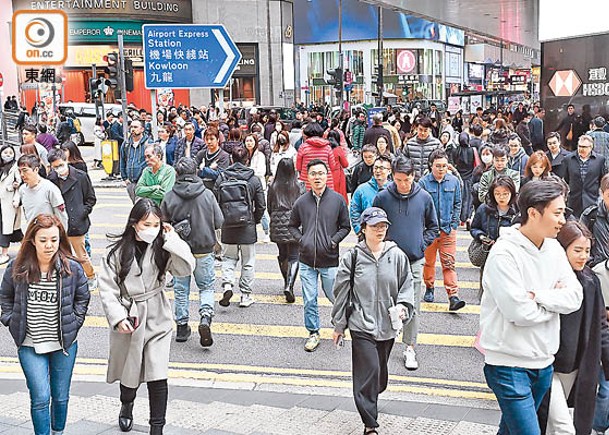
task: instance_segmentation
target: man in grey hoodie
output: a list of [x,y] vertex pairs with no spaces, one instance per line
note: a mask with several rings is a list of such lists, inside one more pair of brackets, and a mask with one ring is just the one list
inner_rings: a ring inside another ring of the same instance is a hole
[[568,314],[575,311],[580,307],[583,297],[582,288],[570,265],[564,250],[555,239],[565,221],[564,213],[566,208],[562,186],[558,183],[546,181],[531,181],[524,186],[520,193],[518,203],[522,216],[522,226],[505,228],[489,254],[483,274],[483,294],[480,312],[481,344],[485,351],[485,363],[484,372],[487,383],[495,394],[502,412],[499,434],[541,434],[536,412],[552,381],[554,356],[558,350],[560,339],[560,314]]
[[[199,312],[201,320],[199,326],[200,344],[205,347],[211,346],[213,342],[210,327],[214,312],[214,289],[215,285],[214,256],[214,247],[216,243],[216,230],[220,229],[224,220],[222,212],[212,191],[206,188],[202,180],[196,175],[197,167],[196,161],[189,157],[181,157],[176,164],[177,179],[171,191],[166,194],[161,205],[162,213],[169,221],[183,240],[187,242],[196,260],[196,266],[193,273],[200,297]],[[191,333],[189,322],[189,300],[191,276],[186,277],[174,277],[174,290],[175,298],[174,305],[177,328],[176,342],[186,342]]]

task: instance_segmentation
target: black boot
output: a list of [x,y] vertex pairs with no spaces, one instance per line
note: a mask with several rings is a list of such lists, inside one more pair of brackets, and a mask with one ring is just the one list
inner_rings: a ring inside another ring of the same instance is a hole
[[200,345],[203,347],[209,347],[213,344],[213,340],[211,331],[210,327],[211,323],[211,317],[204,314],[201,319],[198,330],[200,337]]
[[120,430],[124,432],[128,432],[132,430],[133,426],[133,410],[134,402],[128,402],[122,404],[119,414],[119,420],[118,418]]
[[299,261],[288,262],[288,281],[286,286],[284,290],[284,294],[288,303],[294,303],[295,301],[294,290],[294,286],[299,269]]
[[163,426],[161,425],[152,425],[154,426],[150,426],[150,430],[149,434],[152,435],[163,435]]
[[281,273],[284,280],[284,288],[288,287],[288,263],[287,259],[283,260],[280,260],[280,257],[277,257],[278,262],[280,270]]

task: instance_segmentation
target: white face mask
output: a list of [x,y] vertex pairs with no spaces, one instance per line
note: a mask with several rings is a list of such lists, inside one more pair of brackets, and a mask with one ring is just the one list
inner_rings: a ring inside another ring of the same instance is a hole
[[136,228],[136,230],[137,236],[143,241],[149,244],[150,244],[156,239],[159,234],[160,229],[158,228],[148,228],[139,232]]
[[68,164],[62,164],[55,168],[54,169],[60,177],[66,179],[69,173],[69,168]]
[[3,162],[8,163],[13,161],[14,159],[14,155],[4,155],[4,153],[1,157]]
[[486,164],[490,164],[492,161],[493,157],[494,156],[486,154],[488,155],[483,155],[481,158],[482,162]]

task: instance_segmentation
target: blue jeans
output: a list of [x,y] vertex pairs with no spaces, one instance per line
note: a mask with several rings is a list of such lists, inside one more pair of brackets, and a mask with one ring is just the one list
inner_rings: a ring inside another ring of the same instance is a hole
[[604,432],[609,428],[609,381],[605,380],[605,376],[602,368],[600,368],[599,385],[596,398],[594,418],[592,427],[595,431]]
[[[72,374],[78,347],[76,341],[67,351],[67,357],[61,350],[45,354],[36,354],[33,347],[21,346],[18,350],[18,357],[25,376],[30,395],[31,405],[31,414],[35,435],[49,435],[51,430],[61,433],[65,428],[68,409],[69,394]],[[50,412],[49,411],[49,401],[51,401]]]
[[542,369],[529,369],[514,367],[496,366],[485,364],[484,372],[487,383],[496,396],[502,413],[501,421],[497,435],[540,435],[541,431],[538,422],[537,411],[552,382],[553,370],[552,365]]
[[[196,265],[193,273],[196,285],[199,290],[199,315],[213,317],[214,311],[214,299],[215,277],[214,263],[215,257],[213,253],[196,258]],[[188,323],[189,319],[189,302],[191,279],[191,275],[184,277],[174,277],[174,304],[175,320],[178,325],[183,325]]]
[[311,333],[319,331],[320,327],[320,323],[318,311],[318,304],[317,300],[318,294],[318,275],[321,279],[322,287],[327,298],[334,304],[333,287],[337,271],[337,267],[321,268],[314,268],[305,264],[300,261],[300,275],[304,306],[304,321],[306,329]]

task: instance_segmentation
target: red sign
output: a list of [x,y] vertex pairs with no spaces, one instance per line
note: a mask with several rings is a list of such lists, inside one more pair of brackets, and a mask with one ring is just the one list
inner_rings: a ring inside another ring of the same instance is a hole
[[0,74],[0,87],[4,86],[3,85],[3,76],[1,72]]
[[410,73],[414,71],[416,67],[416,57],[412,50],[399,50],[397,56],[397,67],[398,73],[406,73],[404,74]]

